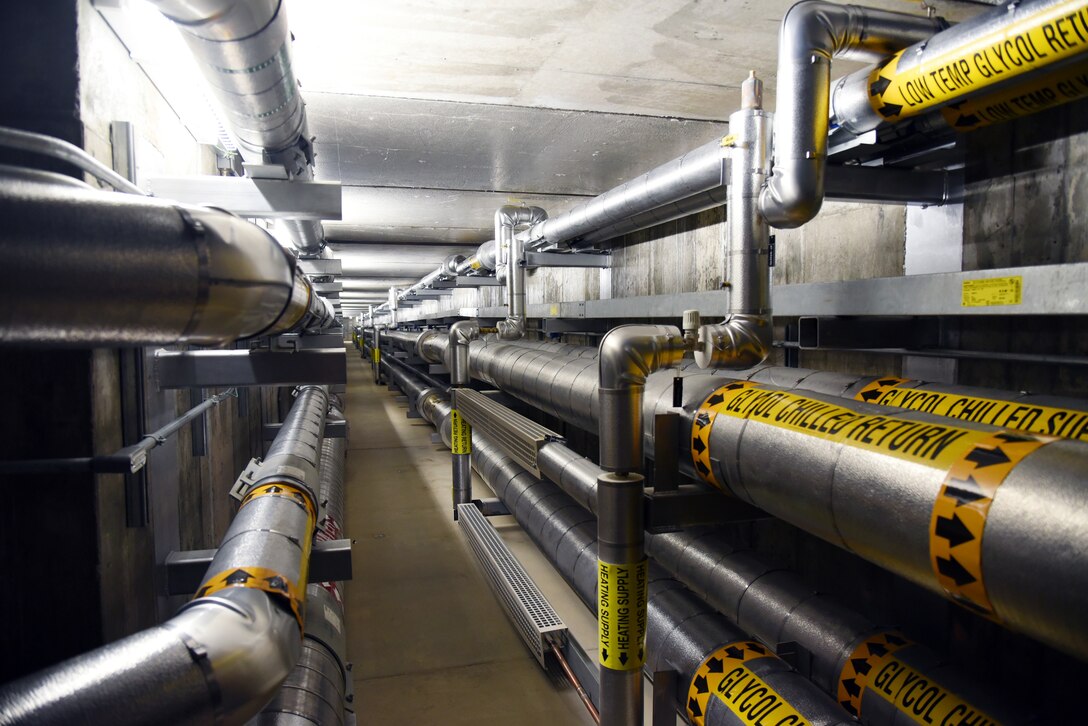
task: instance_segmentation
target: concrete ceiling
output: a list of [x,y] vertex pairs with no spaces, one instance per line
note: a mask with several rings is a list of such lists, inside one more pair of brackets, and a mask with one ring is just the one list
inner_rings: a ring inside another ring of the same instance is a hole
[[[391,4],[357,0],[295,0],[289,7],[296,69],[308,107],[311,133],[317,137],[317,178],[344,184],[344,219],[324,226],[345,261],[345,276],[409,279],[433,269],[450,251],[464,251],[491,237],[493,210],[505,203],[535,204],[555,214],[726,132],[725,118],[739,105],[739,85],[751,68],[765,81],[767,106],[773,110],[778,26],[793,0],[553,0],[400,0]],[[939,0],[928,3],[949,19],[960,20],[980,10],[977,4]],[[874,0],[865,4],[905,12],[925,13],[920,2]],[[412,255],[390,253],[391,245],[416,245]],[[844,61],[835,63],[836,77],[860,66]]]

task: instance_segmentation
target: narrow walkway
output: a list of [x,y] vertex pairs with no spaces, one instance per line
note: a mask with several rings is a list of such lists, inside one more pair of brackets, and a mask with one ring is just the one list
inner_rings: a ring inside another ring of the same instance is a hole
[[[431,426],[418,419],[406,419],[406,405],[395,400],[397,394],[373,383],[369,366],[349,347],[346,413],[350,426],[347,459],[347,534],[354,539],[354,579],[346,585],[348,652],[352,662],[358,723],[366,726],[519,724],[549,726],[591,723],[572,689],[551,681],[512,629],[451,517],[450,459],[444,447],[430,443]],[[477,495],[490,496],[485,486],[476,479]]]

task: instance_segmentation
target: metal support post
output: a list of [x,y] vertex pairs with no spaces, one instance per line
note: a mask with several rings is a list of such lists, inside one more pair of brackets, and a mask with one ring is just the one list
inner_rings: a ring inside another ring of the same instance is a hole
[[450,371],[453,407],[450,415],[451,431],[452,484],[452,495],[454,519],[458,519],[458,505],[472,502],[471,435],[471,425],[461,414],[458,403],[458,391],[470,382],[469,361],[469,343],[479,337],[479,325],[474,321],[460,321],[450,326],[447,365]]

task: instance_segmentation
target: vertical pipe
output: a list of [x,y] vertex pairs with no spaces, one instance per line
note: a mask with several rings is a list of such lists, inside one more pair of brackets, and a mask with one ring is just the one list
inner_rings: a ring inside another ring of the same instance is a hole
[[648,565],[644,550],[643,495],[643,447],[642,400],[647,375],[657,370],[678,364],[688,347],[678,328],[670,326],[627,325],[615,328],[602,339],[598,361],[600,412],[599,432],[601,468],[607,471],[598,478],[598,565],[597,592],[601,709],[601,726],[640,726],[643,721],[642,675],[647,627]]
[[457,389],[468,385],[471,379],[469,369],[469,343],[479,337],[479,326],[477,322],[467,320],[454,323],[448,331],[447,362],[451,377],[451,395],[454,406],[451,413],[452,498],[454,519],[458,518],[457,505],[472,502],[472,485],[471,448],[472,434],[470,424],[461,415],[457,407],[458,400]]

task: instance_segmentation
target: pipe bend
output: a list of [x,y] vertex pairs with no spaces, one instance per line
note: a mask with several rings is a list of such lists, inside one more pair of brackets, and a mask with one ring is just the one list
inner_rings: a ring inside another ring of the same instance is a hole
[[738,370],[755,367],[765,361],[770,352],[773,339],[773,327],[770,315],[735,314],[728,316],[721,324],[701,326],[694,357],[700,368],[722,368]]
[[599,384],[601,389],[622,389],[645,386],[646,377],[655,371],[674,366],[682,359],[688,348],[680,330],[674,326],[662,325],[636,325],[620,325],[607,333],[600,343],[598,360]]
[[519,340],[524,337],[525,331],[525,325],[523,319],[516,317],[509,317],[504,320],[498,322],[496,327],[498,331],[497,336],[500,340],[509,341]]

